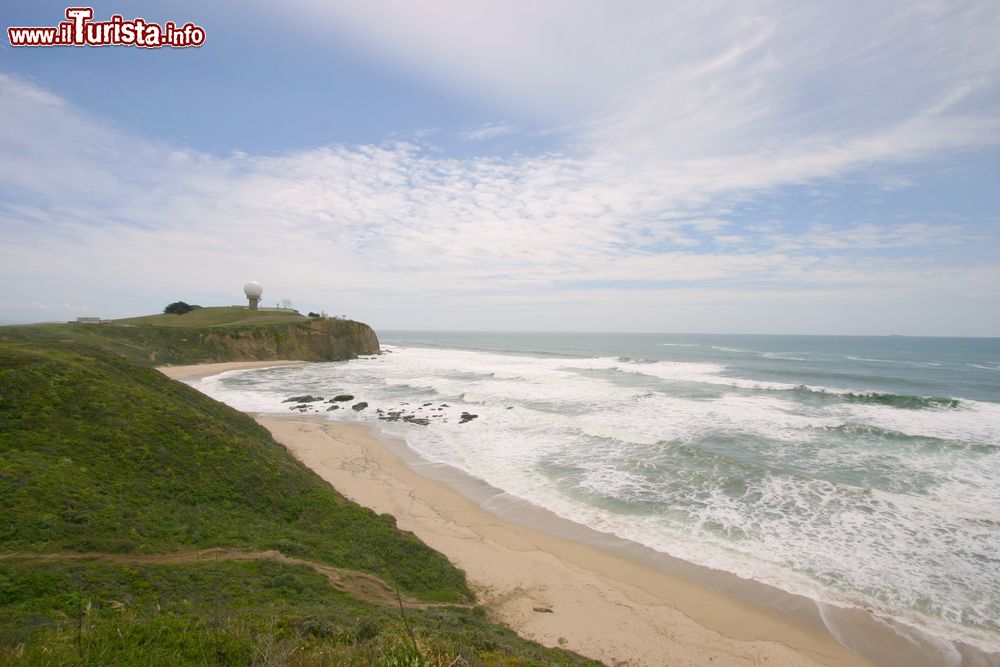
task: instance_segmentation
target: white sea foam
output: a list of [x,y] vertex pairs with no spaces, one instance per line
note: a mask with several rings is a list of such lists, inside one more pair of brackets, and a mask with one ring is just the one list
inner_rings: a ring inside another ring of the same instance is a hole
[[986,365],[973,363],[969,363],[968,366],[986,370],[1000,371],[1000,364],[991,366],[992,365]]
[[929,437],[962,442],[994,443],[1000,445],[1000,404],[966,400],[961,400],[959,409],[902,410],[886,405],[860,404],[849,404],[830,409],[848,419],[896,431],[908,435]]
[[920,367],[938,367],[943,365],[943,362],[929,361],[917,361],[898,359],[886,359],[862,357],[847,355],[845,358],[850,360],[874,363],[891,364],[903,366]]
[[794,355],[790,353],[765,352],[761,355],[766,358],[790,361],[808,361],[808,359],[804,357]]

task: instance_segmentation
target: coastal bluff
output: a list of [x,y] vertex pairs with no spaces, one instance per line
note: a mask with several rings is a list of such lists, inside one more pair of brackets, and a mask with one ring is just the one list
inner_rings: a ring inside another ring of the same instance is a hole
[[227,331],[211,330],[200,332],[197,346],[211,354],[211,358],[203,361],[221,362],[225,361],[268,360],[334,361],[352,359],[362,355],[378,354],[380,350],[377,335],[369,325],[357,321],[325,318],[313,318],[306,322],[267,326],[247,327]]
[[240,307],[198,308],[182,315],[162,314],[115,320],[99,324],[43,324],[3,327],[4,338],[51,342],[59,345],[78,344],[100,348],[141,364],[155,366],[240,361],[295,360],[306,361],[341,361],[381,352],[378,337],[373,329],[365,323],[339,318],[304,316],[294,311],[254,311]]

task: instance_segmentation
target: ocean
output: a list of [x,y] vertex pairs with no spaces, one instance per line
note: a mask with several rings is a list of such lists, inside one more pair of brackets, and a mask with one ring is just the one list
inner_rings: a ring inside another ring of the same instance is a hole
[[[240,409],[263,412],[323,414],[331,418],[375,422],[427,461],[446,463],[504,493],[546,509],[566,519],[701,566],[730,573],[834,606],[863,608],[941,639],[1000,652],[1000,339],[714,335],[379,332],[385,354],[346,362],[231,372],[202,380],[198,388]],[[325,398],[300,409],[285,400],[304,393]],[[353,394],[350,402],[329,403],[333,395]],[[349,409],[358,400],[369,403],[365,410]]]

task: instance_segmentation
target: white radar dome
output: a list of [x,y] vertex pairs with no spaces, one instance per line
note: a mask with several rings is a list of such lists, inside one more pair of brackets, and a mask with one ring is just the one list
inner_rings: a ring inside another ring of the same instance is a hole
[[263,290],[262,286],[258,282],[254,281],[248,281],[244,286],[244,292],[247,297],[258,297],[262,296]]

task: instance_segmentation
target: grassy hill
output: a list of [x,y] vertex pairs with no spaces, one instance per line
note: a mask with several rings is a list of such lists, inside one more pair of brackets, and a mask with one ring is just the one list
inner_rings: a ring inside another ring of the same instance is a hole
[[165,313],[115,320],[115,325],[148,326],[190,327],[224,326],[238,324],[283,324],[307,321],[308,318],[294,311],[282,310],[261,310],[253,311],[243,306],[230,306],[228,307],[210,307],[198,308],[180,315]]
[[411,534],[396,530],[394,519],[351,503],[294,458],[250,418],[152,370],[78,340],[10,332],[0,328],[0,662],[7,664],[319,665],[586,664],[576,655],[537,646],[482,618],[462,572]]
[[12,340],[46,342],[57,347],[78,344],[111,352],[143,365],[187,364],[220,361],[286,359],[299,359],[307,361],[326,361],[350,359],[362,354],[378,353],[379,345],[375,332],[366,324],[345,319],[309,318],[290,311],[251,311],[243,307],[205,307],[181,315],[161,314],[117,320],[105,325],[68,323],[23,325],[0,327],[0,336]]

